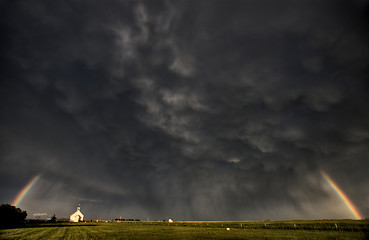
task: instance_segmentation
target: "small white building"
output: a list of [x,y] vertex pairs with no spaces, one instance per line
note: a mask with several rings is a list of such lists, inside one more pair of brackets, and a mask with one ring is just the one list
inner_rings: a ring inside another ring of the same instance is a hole
[[83,221],[84,216],[80,211],[80,205],[78,205],[77,210],[76,212],[71,215],[70,216],[70,222],[76,222]]

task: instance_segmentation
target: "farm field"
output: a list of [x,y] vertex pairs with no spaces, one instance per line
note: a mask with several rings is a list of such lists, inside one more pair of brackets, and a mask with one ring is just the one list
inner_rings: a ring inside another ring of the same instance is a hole
[[369,239],[369,220],[331,220],[325,221],[317,220],[315,221],[266,221],[244,222],[176,222],[172,223],[164,222],[114,222],[64,223],[49,223],[27,224],[23,227],[0,230],[0,239],[108,239],[215,239]]

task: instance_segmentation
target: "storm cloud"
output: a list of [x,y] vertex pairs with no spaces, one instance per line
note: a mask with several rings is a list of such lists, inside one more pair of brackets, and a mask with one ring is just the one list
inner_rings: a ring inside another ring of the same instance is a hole
[[40,179],[19,206],[31,213],[47,212],[61,217],[70,215],[79,203],[86,219],[134,218],[200,220],[319,219],[324,218],[352,218],[351,214],[320,175],[324,170],[346,193],[364,217],[369,217],[369,87],[368,82],[369,48],[368,41],[369,1],[108,1],[32,1],[1,1],[0,108],[0,158],[1,202],[10,202],[33,176],[41,174]]

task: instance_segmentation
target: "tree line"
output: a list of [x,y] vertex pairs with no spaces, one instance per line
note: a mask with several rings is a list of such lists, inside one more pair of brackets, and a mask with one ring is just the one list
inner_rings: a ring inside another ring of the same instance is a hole
[[1,226],[8,225],[16,225],[23,224],[25,221],[26,216],[27,218],[27,212],[20,209],[21,208],[16,208],[16,207],[9,204],[2,204],[0,207],[0,224]]

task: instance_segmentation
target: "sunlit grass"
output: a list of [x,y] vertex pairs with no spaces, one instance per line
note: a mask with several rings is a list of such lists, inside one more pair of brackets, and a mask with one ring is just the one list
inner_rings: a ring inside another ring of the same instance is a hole
[[331,220],[329,221],[266,221],[244,222],[176,222],[172,223],[164,222],[124,222],[118,223],[114,222],[104,223],[83,223],[29,224],[19,228],[7,229],[0,230],[0,238],[3,239],[106,239],[211,239],[367,239],[369,235],[369,221],[365,220]]

